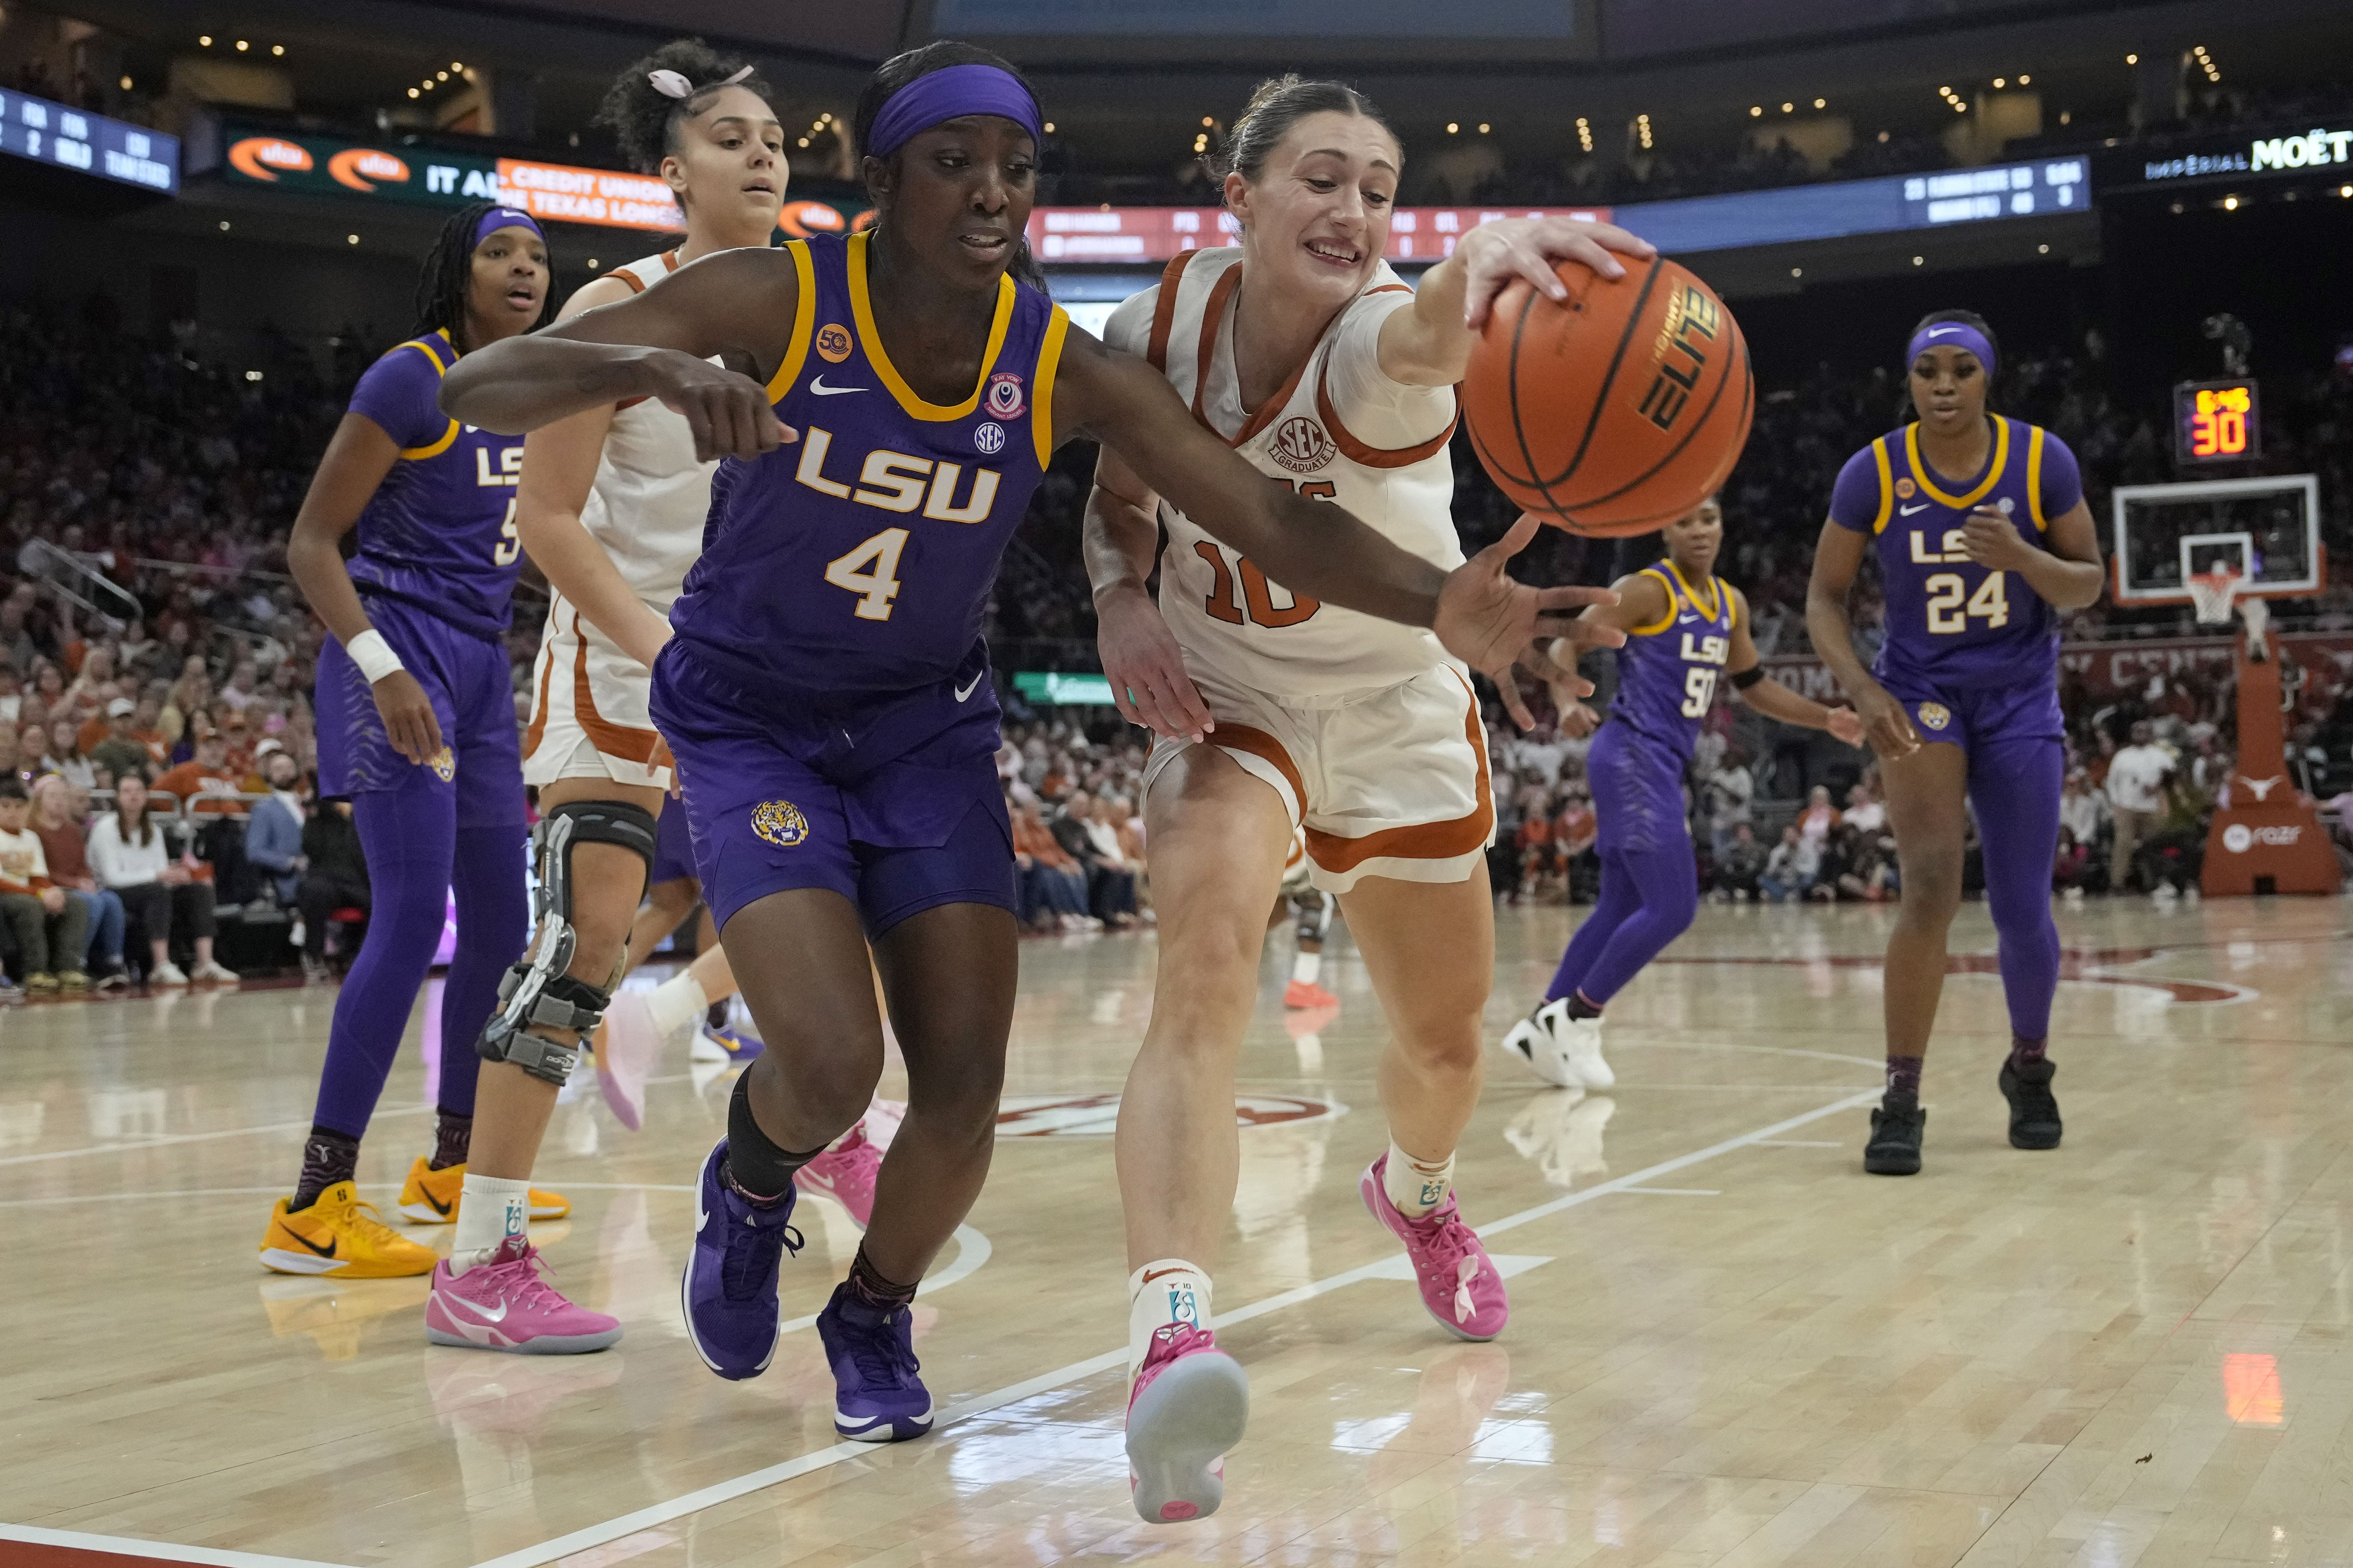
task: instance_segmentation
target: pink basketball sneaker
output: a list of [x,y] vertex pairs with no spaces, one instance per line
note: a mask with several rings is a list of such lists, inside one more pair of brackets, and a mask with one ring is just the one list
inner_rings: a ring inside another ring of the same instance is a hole
[[804,1194],[832,1198],[840,1204],[862,1230],[870,1222],[882,1151],[868,1139],[865,1120],[861,1120],[835,1147],[823,1152],[795,1173],[794,1184]]
[[1449,1333],[1466,1341],[1482,1342],[1495,1338],[1507,1323],[1509,1309],[1503,1280],[1476,1235],[1461,1219],[1455,1195],[1450,1191],[1444,1202],[1425,1219],[1409,1219],[1388,1199],[1383,1184],[1387,1152],[1366,1169],[1359,1182],[1360,1194],[1369,1212],[1404,1243],[1427,1310]]
[[431,1343],[533,1354],[569,1354],[605,1350],[622,1337],[617,1319],[575,1306],[542,1279],[540,1253],[517,1237],[501,1245],[491,1262],[474,1267],[461,1276],[453,1276],[446,1258],[436,1265],[425,1315],[427,1338]]
[[1178,1522],[1213,1515],[1222,1501],[1223,1456],[1241,1440],[1248,1417],[1248,1381],[1239,1363],[1216,1347],[1212,1334],[1182,1322],[1159,1328],[1132,1387],[1125,1436],[1134,1506],[1146,1522]]

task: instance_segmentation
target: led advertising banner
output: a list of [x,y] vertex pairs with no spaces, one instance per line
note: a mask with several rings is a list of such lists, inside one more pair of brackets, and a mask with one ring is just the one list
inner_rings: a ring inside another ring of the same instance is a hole
[[[1923,174],[1826,184],[1618,206],[1398,208],[1393,216],[1387,258],[1394,263],[1422,264],[1450,256],[1459,237],[1482,223],[1507,217],[1557,216],[1616,223],[1676,254],[1973,224],[1996,219],[2089,211],[2091,201],[2088,164],[2078,157]],[[1034,253],[1046,264],[1164,262],[1184,250],[1237,243],[1238,226],[1231,214],[1216,207],[1036,208],[1027,232]]]
[[[1219,207],[1034,208],[1027,233],[1034,255],[1046,263],[1163,263],[1182,251],[1238,244],[1239,226],[1231,214]],[[1392,261],[1433,262],[1451,255],[1459,236],[1483,222],[1504,217],[1565,216],[1599,222],[1611,219],[1608,207],[1504,208],[1398,208],[1392,216],[1388,258]]]
[[1631,205],[1619,208],[1613,220],[1673,254],[1970,225],[2005,218],[2090,211],[2091,193],[2086,162],[2074,158]]
[[0,92],[0,153],[166,195],[177,195],[180,178],[180,145],[177,137],[18,92]]
[[224,177],[227,183],[259,184],[286,192],[455,207],[471,200],[500,200],[497,160],[421,147],[361,144],[340,139],[248,131],[233,126],[224,131]]
[[[231,127],[225,135],[223,175],[227,182],[308,195],[447,206],[480,200],[499,201],[547,221],[657,232],[677,232],[683,221],[666,184],[659,179],[627,173],[399,144],[366,144],[339,139]],[[868,222],[864,200],[786,199],[778,227],[788,237],[849,231]]]
[[2284,133],[2256,133],[2236,131],[2191,139],[2169,138],[2164,146],[2119,149],[2102,155],[2102,188],[2173,185],[2213,180],[2270,179],[2306,172],[2327,178],[2353,180],[2353,121],[2341,121],[2333,126],[2317,126]]

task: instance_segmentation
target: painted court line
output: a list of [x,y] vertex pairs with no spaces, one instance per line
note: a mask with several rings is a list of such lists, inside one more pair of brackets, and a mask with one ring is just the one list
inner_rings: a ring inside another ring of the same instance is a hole
[[[0,1167],[5,1167],[113,1153],[120,1153],[171,1147],[192,1142],[266,1135],[288,1131],[308,1131],[312,1123],[307,1119],[191,1133],[139,1135],[112,1142],[0,1158]],[[378,1106],[372,1114],[374,1119],[429,1114],[436,1109],[432,1105]],[[691,1074],[672,1074],[648,1079],[648,1086],[688,1081]]]
[[[478,1563],[475,1568],[533,1568],[651,1530],[752,1493],[857,1458],[877,1457],[873,1445],[843,1442]],[[1875,1088],[1601,1184],[1571,1193],[1478,1226],[1482,1239],[1620,1193],[1740,1149],[1777,1143],[1780,1135],[1878,1100],[1881,1090]],[[215,1568],[336,1568],[316,1562],[79,1532],[0,1524],[0,1539]],[[1124,1346],[1045,1373],[989,1393],[953,1402],[941,1411],[935,1429],[942,1429],[1125,1365]],[[1217,1316],[1218,1326],[1232,1325],[1300,1304],[1363,1280],[1387,1277],[1396,1259],[1386,1258]]]
[[1649,1195],[1668,1195],[1672,1196],[1709,1197],[1722,1195],[1721,1191],[1713,1189],[1688,1189],[1638,1186],[1620,1189],[1623,1193]]
[[[488,1561],[475,1568],[535,1568],[854,1458],[876,1457],[874,1445],[843,1442]],[[1883,1091],[1875,1088],[1613,1180],[1572,1193],[1477,1227],[1482,1239],[1633,1187],[1876,1100]],[[951,1403],[940,1415],[935,1431],[1125,1365],[1127,1352],[1123,1346],[987,1394]],[[1216,1316],[1219,1329],[1308,1301],[1336,1289],[1383,1275],[1392,1260],[1384,1258]]]

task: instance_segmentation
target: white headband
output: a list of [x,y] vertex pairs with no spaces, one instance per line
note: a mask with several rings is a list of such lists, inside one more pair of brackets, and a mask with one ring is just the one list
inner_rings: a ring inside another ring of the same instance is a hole
[[[691,97],[699,90],[684,75],[664,68],[649,72],[649,81],[657,91],[671,99],[683,100]],[[723,80],[710,85],[712,89],[733,85],[745,79],[753,74],[754,66],[746,65]]]

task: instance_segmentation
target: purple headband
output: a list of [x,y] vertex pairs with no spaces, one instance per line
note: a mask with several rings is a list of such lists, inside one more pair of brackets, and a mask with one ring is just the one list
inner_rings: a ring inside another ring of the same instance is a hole
[[1924,328],[1911,339],[1905,358],[1907,369],[1926,349],[1941,346],[1965,348],[1978,359],[1989,379],[1994,374],[1997,361],[1992,346],[1983,334],[1964,323],[1947,321],[1933,323]]
[[917,133],[953,119],[972,114],[990,114],[1011,120],[1029,134],[1034,142],[1042,143],[1041,116],[1034,97],[1019,79],[1000,68],[976,63],[948,67],[916,79],[894,93],[881,109],[869,135],[868,154],[886,159]]
[[506,207],[496,207],[484,214],[475,226],[471,244],[477,247],[491,233],[501,228],[511,226],[521,226],[529,229],[544,242],[544,233],[531,216],[517,209]]

